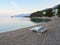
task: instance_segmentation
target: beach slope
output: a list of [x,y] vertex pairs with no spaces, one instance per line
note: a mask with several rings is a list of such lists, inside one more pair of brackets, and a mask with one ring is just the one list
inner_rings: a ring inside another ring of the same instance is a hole
[[38,25],[35,26],[41,26],[39,25],[47,27],[48,29],[49,30],[41,35],[38,34],[34,32],[30,32],[29,29],[33,27],[34,27],[34,26],[22,29],[19,29],[17,30],[4,33],[0,33],[0,45],[60,45],[60,18],[57,18],[49,22]]

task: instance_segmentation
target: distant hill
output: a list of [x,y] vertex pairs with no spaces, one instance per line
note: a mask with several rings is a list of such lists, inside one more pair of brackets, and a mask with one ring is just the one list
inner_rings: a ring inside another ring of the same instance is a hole
[[29,17],[31,15],[27,14],[19,14],[17,15],[11,16],[11,18],[16,17]]
[[30,17],[32,18],[33,17],[48,17],[59,16],[60,18],[60,4],[59,4],[55,6],[50,8],[44,9],[45,10],[38,11],[31,13]]

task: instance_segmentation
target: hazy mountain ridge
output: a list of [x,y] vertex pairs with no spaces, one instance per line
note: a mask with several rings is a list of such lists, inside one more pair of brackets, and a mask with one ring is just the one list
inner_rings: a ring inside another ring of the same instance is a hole
[[27,17],[31,15],[27,14],[19,14],[17,15],[11,16],[12,18],[15,17]]

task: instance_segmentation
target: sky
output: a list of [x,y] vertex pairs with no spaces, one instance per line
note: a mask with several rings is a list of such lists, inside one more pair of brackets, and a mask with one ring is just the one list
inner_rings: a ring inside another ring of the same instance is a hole
[[54,7],[55,5],[60,4],[60,0],[0,0],[0,16],[9,16],[19,14],[23,14],[21,13],[28,14],[33,13],[33,12],[42,10],[48,8]]

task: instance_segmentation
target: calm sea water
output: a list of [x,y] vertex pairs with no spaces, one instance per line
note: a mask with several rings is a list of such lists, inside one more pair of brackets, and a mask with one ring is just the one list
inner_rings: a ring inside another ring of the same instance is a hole
[[29,18],[0,18],[0,33],[4,32],[13,31],[11,30],[19,29],[27,27],[34,25],[37,25],[35,23],[31,22]]

